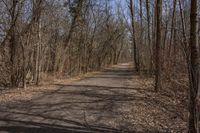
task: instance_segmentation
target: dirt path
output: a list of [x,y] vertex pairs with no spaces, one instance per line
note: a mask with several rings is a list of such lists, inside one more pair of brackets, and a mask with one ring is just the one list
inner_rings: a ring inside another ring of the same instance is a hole
[[[68,85],[64,85],[60,84],[58,89],[54,91],[43,93],[43,95],[35,96],[32,100],[1,105],[0,114],[0,133],[94,133],[102,132],[106,133],[141,132],[185,132],[186,123],[184,119],[184,107],[182,107],[180,102],[169,101],[170,100],[174,100],[164,96],[160,96],[160,98],[168,101],[166,104],[154,98],[157,94],[152,89],[149,84],[142,88],[139,82],[145,80],[138,77],[132,70],[129,64],[122,64],[113,68],[104,70],[106,71],[80,81],[77,81]],[[177,112],[176,108],[179,108],[181,112]],[[169,102],[175,104],[169,105],[167,104]],[[129,83],[133,81],[133,85]]]

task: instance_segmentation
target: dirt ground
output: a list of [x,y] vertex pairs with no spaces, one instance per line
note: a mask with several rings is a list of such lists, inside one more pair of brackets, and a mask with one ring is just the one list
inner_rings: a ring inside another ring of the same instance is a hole
[[35,92],[33,96],[29,99],[19,99],[7,102],[1,102],[0,107],[0,133],[103,133],[163,133],[182,133],[186,132],[187,122],[187,109],[184,101],[166,93],[156,93],[153,89],[153,80],[150,78],[143,78],[143,76],[137,74],[129,64],[125,63],[114,67],[105,69],[105,71],[94,75],[81,80],[66,84],[62,83],[53,85],[54,88],[49,91]]

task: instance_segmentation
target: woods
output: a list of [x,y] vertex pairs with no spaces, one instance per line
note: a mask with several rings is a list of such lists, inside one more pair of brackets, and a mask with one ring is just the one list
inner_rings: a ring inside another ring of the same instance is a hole
[[200,49],[199,45],[200,33],[199,23],[200,17],[200,4],[199,0],[60,0],[0,0],[0,88],[2,92],[6,90],[17,88],[22,89],[33,85],[40,86],[44,81],[51,82],[51,79],[67,79],[91,72],[104,70],[107,67],[127,62],[133,62],[135,72],[139,77],[152,78],[153,82],[149,87],[154,89],[154,94],[159,94],[166,95],[175,99],[182,106],[186,106],[188,115],[181,114],[183,121],[188,122],[187,131],[191,133],[199,132],[200,90]]
[[[44,76],[49,74],[67,76],[72,76],[91,71],[98,70],[104,66],[115,64],[120,60],[126,60],[122,57],[127,57],[129,52],[125,45],[128,40],[125,23],[123,19],[123,14],[120,13],[120,7],[116,17],[112,14],[110,5],[107,1],[101,2],[97,2],[89,0],[87,1],[80,1],[78,0],[62,2],[34,0],[33,1],[25,0],[20,1],[16,0],[5,1],[1,0],[1,5],[1,51],[1,71],[6,75],[1,77],[1,85],[5,86],[21,87],[28,83],[33,83],[38,85]],[[7,14],[8,17],[4,19]]]

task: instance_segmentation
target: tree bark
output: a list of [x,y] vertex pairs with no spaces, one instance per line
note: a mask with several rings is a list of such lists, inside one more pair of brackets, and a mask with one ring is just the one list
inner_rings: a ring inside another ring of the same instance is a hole
[[[141,29],[140,34],[140,46],[143,46],[143,8],[142,10],[143,3],[142,5],[142,0],[140,0],[140,31]],[[140,57],[139,53],[138,52],[138,62]]]
[[147,24],[148,30],[147,28],[148,32],[148,44],[150,56],[150,65],[149,70],[152,71],[153,64],[152,57],[152,51],[151,42],[151,38],[150,33],[151,35],[150,30],[150,14],[149,7],[150,9],[149,4],[149,0],[146,0],[146,5],[147,19]]
[[15,71],[16,71],[15,63],[16,53],[16,36],[15,38],[16,34],[16,17],[15,13],[16,15],[17,0],[13,0],[12,2],[11,15],[11,31],[10,46],[10,54],[11,70],[11,87],[16,87]]
[[36,85],[39,85],[40,79],[41,64],[41,24],[40,17],[39,15],[38,22],[38,37],[37,52],[37,72]]
[[162,37],[161,33],[161,29],[162,13],[162,0],[157,0],[156,3],[156,19],[157,17],[156,26],[156,46],[155,57],[156,65],[155,80],[155,90],[157,91],[159,90],[161,86],[160,77],[160,53],[161,37]]
[[136,71],[139,71],[140,70],[139,63],[139,56],[138,58],[139,53],[137,47],[136,40],[135,31],[134,16],[133,6],[133,2],[134,1],[130,0],[130,5],[129,6],[131,17],[132,32],[133,47],[133,57],[134,55],[133,59],[134,57],[134,62]]
[[176,11],[176,0],[174,0],[173,3],[173,10],[172,17],[171,30],[170,42],[169,47],[169,51],[168,55],[171,56],[172,43],[175,30],[174,31],[175,24],[174,26],[175,21],[176,13],[175,15]]
[[40,84],[39,83],[40,71],[40,56],[41,40],[40,42],[41,38],[41,34],[40,31],[41,33],[40,29],[41,27],[40,20],[41,12],[42,0],[33,0],[33,11],[34,17],[35,29],[37,30],[33,31],[36,33],[37,37],[36,48],[35,46],[34,53],[34,67],[33,78],[36,85]]
[[190,48],[191,56],[190,54],[191,67],[190,71],[191,75],[190,88],[190,95],[189,112],[189,132],[192,133],[196,133],[197,131],[197,117],[200,117],[196,115],[198,114],[197,109],[196,107],[197,105],[196,101],[197,95],[197,94],[199,87],[198,83],[199,69],[200,65],[199,64],[199,53],[198,36],[198,0],[191,0],[191,4],[190,21],[190,25],[191,23],[190,30]]

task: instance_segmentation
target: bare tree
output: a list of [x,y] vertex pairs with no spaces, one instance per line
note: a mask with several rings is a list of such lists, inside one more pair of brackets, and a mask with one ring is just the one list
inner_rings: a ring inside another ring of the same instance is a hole
[[34,29],[35,28],[36,29],[35,32],[37,35],[37,40],[39,40],[35,43],[37,43],[35,48],[34,55],[34,74],[33,72],[34,76],[33,77],[35,82],[38,86],[39,82],[40,76],[40,61],[41,55],[40,57],[41,53],[41,23],[40,19],[41,13],[42,4],[42,0],[33,0],[33,11],[34,17],[33,15],[34,19],[33,17],[35,25]]
[[15,62],[16,54],[15,56],[16,52],[16,46],[17,48],[16,44],[17,46],[16,39],[16,24],[17,18],[16,14],[17,10],[15,9],[17,9],[17,5],[18,1],[16,0],[12,0],[11,16],[11,24],[10,28],[11,26],[10,30],[11,28],[10,34],[11,32],[10,39],[10,54],[11,70],[11,85],[12,87],[16,87],[16,76],[15,78],[16,70]]
[[151,40],[150,25],[150,4],[149,0],[146,0],[146,8],[147,20],[147,24],[148,32],[147,30],[148,34],[147,32],[148,36],[147,34],[148,38],[148,44],[150,56],[149,60],[150,58],[150,67],[149,68],[151,72],[152,70],[153,65],[152,56],[152,51]]
[[129,7],[131,19],[132,33],[132,37],[133,49],[132,53],[133,52],[134,63],[135,65],[136,71],[139,71],[140,70],[139,61],[139,56],[138,58],[139,53],[136,42],[135,27],[135,22],[134,15],[135,17],[134,13],[134,9],[133,6],[134,8],[133,1],[131,0],[129,2]]
[[190,111],[189,118],[189,132],[192,133],[196,133],[197,131],[197,117],[198,111],[196,107],[197,105],[196,98],[197,100],[197,93],[200,86],[198,85],[200,85],[198,81],[199,77],[200,60],[199,56],[199,52],[198,35],[198,0],[191,0],[191,4],[190,21],[191,26],[190,29],[190,51],[191,53],[190,58],[191,64],[191,68],[189,73],[191,74],[190,87],[190,96],[189,113]]
[[156,0],[156,17],[157,19],[156,24],[157,22],[156,29],[156,53],[155,57],[156,63],[155,81],[155,90],[158,91],[160,89],[161,85],[160,76],[161,72],[160,63],[160,58],[161,54],[160,56],[161,39],[162,35],[161,34],[161,30],[162,14],[162,0]]
[[176,9],[176,5],[177,1],[175,0],[173,2],[173,9],[172,16],[171,29],[170,43],[169,46],[169,57],[171,54],[172,45],[173,37],[175,33],[174,30],[175,32],[175,25],[176,13],[175,15]]

